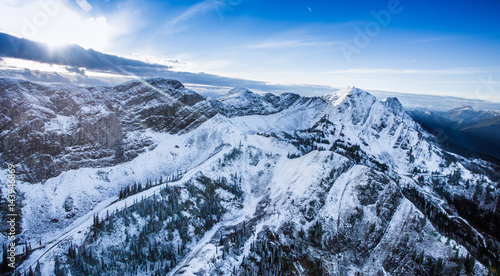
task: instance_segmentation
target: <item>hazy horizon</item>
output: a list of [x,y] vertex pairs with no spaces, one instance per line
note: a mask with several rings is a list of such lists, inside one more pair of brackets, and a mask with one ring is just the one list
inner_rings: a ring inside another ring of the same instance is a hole
[[[500,38],[496,13],[500,5],[497,1],[484,1],[473,3],[416,1],[376,1],[334,2],[308,1],[266,2],[258,0],[153,1],[117,0],[101,1],[79,0],[11,0],[0,3],[0,31],[10,35],[44,43],[55,54],[67,45],[76,44],[84,48],[163,67],[155,71],[135,70],[109,73],[103,68],[69,67],[43,64],[5,57],[0,61],[0,67],[4,77],[26,74],[37,75],[42,79],[44,73],[52,74],[52,80],[64,75],[74,83],[88,79],[96,83],[122,77],[136,77],[191,74],[189,78],[208,78],[212,81],[224,80],[232,86],[245,86],[245,81],[270,85],[314,87],[322,89],[356,86],[369,91],[391,91],[402,93],[459,97],[474,100],[500,102]],[[232,85],[231,79],[242,80],[242,85]],[[206,80],[198,83],[208,84]]]

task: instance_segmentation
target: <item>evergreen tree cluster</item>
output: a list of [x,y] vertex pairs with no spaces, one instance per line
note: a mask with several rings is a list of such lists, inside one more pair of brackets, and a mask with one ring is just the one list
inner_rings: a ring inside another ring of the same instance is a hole
[[476,228],[485,231],[489,233],[496,238],[500,240],[500,210],[495,212],[481,208],[478,204],[478,202],[460,195],[455,195],[453,198],[453,204],[460,216],[464,218]]
[[462,180],[461,173],[461,171],[459,170],[454,170],[448,177],[448,184],[455,186],[459,185],[461,180]]
[[[241,199],[243,194],[241,187],[241,178],[236,173],[230,175],[230,179],[220,177],[214,180],[202,175],[195,179],[201,186],[192,181],[187,183],[183,186],[175,187],[168,186],[162,187],[159,194],[135,201],[132,205],[106,215],[105,219],[95,216],[92,230],[83,245],[78,247],[70,246],[66,255],[69,262],[65,265],[61,260],[57,260],[57,271],[64,273],[70,271],[72,275],[108,275],[145,273],[149,275],[166,275],[188,252],[190,242],[199,238],[219,222],[225,211],[221,199],[217,193],[217,189],[224,189]],[[135,192],[139,192],[142,187],[138,184],[133,184],[129,191],[123,192],[127,196]],[[150,187],[161,182],[148,180],[144,188]],[[181,193],[187,193],[189,197],[181,197]]]
[[258,238],[250,244],[250,253],[246,256],[244,256],[240,267],[233,275],[246,275],[250,276],[265,275],[299,275],[304,272],[298,269],[299,266],[307,269],[309,275],[328,275],[327,270],[321,259],[307,253],[314,251],[314,247],[317,247],[313,243],[321,240],[322,232],[322,226],[319,220],[316,224],[310,227],[307,234],[302,228],[297,232],[293,223],[286,223],[279,229],[280,235],[287,237],[283,240],[274,233],[268,229],[260,233]]
[[427,275],[431,276],[450,275],[475,275],[474,272],[475,260],[469,253],[465,256],[459,256],[458,249],[455,253],[455,256],[448,259],[444,259],[440,257],[435,257],[431,255],[426,255],[423,250],[418,253],[414,249],[410,249],[410,251],[406,253],[406,257],[402,260],[393,259],[389,258],[384,261],[383,266],[389,270],[391,268],[397,268],[392,272],[396,275]]
[[[407,187],[402,190],[404,195],[408,199],[423,213],[429,218],[432,223],[441,234],[456,240],[468,250],[472,256],[489,268],[500,272],[500,249],[496,243],[484,232],[481,238],[477,233],[470,225],[461,218],[449,215],[440,205],[434,203],[430,200],[422,193],[413,187]],[[468,206],[469,202],[461,198],[458,198],[457,204],[465,203],[465,207],[459,207],[463,209],[472,208],[468,211],[472,211],[474,204]],[[479,213],[475,213],[477,216]]]
[[232,161],[241,156],[243,152],[241,148],[242,148],[241,142],[239,146],[240,147],[234,147],[230,152],[223,155],[222,162],[220,159],[219,161],[221,166],[225,167],[227,163]]
[[[98,216],[94,216],[94,225],[91,233],[84,244],[78,247],[70,246],[67,254],[70,272],[74,275],[106,275],[148,273],[152,275],[164,275],[177,264],[187,252],[186,245],[191,239],[188,233],[189,219],[182,212],[179,201],[179,191],[174,188],[167,186],[161,189],[160,194],[136,202],[132,205],[121,210],[114,212],[102,221]],[[107,246],[98,246],[105,238],[121,236],[116,234],[122,230],[125,225],[125,231],[123,239],[120,243]],[[130,232],[137,232],[131,235]]]
[[451,202],[452,200],[452,195],[448,190],[447,186],[446,186],[445,182],[441,181],[438,177],[433,177],[432,180],[432,185],[433,189],[440,197],[444,199],[448,202]]
[[197,177],[196,180],[200,183],[205,186],[205,193],[207,197],[213,198],[217,196],[215,192],[218,188],[223,189],[231,193],[240,199],[243,195],[243,191],[241,189],[241,185],[242,181],[241,176],[239,178],[237,173],[231,174],[229,182],[226,177],[219,177],[213,180],[203,175]]
[[258,240],[251,243],[249,256],[244,256],[241,267],[241,271],[236,275],[260,275],[265,276],[292,275],[293,263],[288,259],[286,254],[279,245],[267,239],[263,240]]
[[[325,151],[326,150],[326,145],[330,144],[329,140],[323,138],[317,137],[303,137],[296,135],[291,141],[292,145],[294,145],[301,153],[303,155],[315,150],[321,151]],[[289,158],[293,159],[293,158],[291,154]],[[319,145],[317,144],[324,144],[325,146]]]
[[153,181],[150,177],[147,179],[145,184],[143,185],[140,183],[134,182],[134,184],[129,185],[121,189],[120,190],[119,195],[119,199],[123,199],[128,197],[129,196],[139,193],[145,190],[147,190],[155,186],[166,183],[171,182],[173,182],[181,179],[183,174],[181,172],[177,172],[179,173],[173,174],[167,178],[165,182],[164,181],[162,176],[161,175],[159,179]]
[[322,130],[321,133],[323,133],[323,139],[324,137],[324,133],[330,130],[331,134],[331,135],[335,135],[336,127],[335,129],[335,124],[331,121],[329,120],[329,116],[330,115],[326,114],[320,120],[314,124],[312,128],[308,129],[311,130],[316,130],[319,128],[323,129]]
[[322,243],[323,231],[321,222],[318,220],[317,220],[313,227],[309,228],[309,238],[311,243],[316,247],[320,248],[322,247]]
[[252,231],[247,229],[247,222],[242,222],[241,224],[228,228],[226,233],[221,233],[221,234],[218,246],[222,248],[222,259],[226,259],[231,256],[239,255],[243,253],[243,247],[247,240],[253,233]]
[[361,164],[363,162],[360,162],[366,159],[366,155],[361,149],[359,145],[355,144],[353,145],[347,142],[345,142],[341,140],[336,140],[331,147],[330,150],[331,151],[335,152],[344,156],[352,160],[357,164]]
[[298,136],[293,136],[287,135],[290,136],[292,141],[291,143],[296,146],[300,153],[288,153],[286,158],[293,159],[298,158],[314,150],[323,151],[331,151],[346,157],[351,160],[356,164],[361,164],[370,167],[375,168],[381,172],[385,172],[389,169],[388,165],[381,163],[371,156],[369,156],[361,149],[360,145],[354,144],[338,139],[331,145],[329,150],[322,146],[318,146],[317,143],[330,144],[330,143],[327,139],[319,138],[320,137],[312,138],[302,138]]
[[293,136],[287,133],[283,133],[284,138],[297,148],[301,154],[288,154],[288,158],[292,159],[297,158],[310,152],[314,150],[322,151],[326,151],[330,141],[328,138],[331,135],[335,135],[336,130],[334,124],[329,119],[328,115],[325,115],[317,122],[310,128],[303,130],[296,131]]
[[[167,186],[162,188],[159,195],[143,199],[124,209],[113,213],[106,220],[101,220],[95,215],[94,220],[94,225],[92,234],[83,245],[77,248],[70,247],[67,254],[72,275],[106,275],[146,273],[153,275],[163,275],[175,267],[187,252],[187,243],[193,238],[189,235],[188,230],[192,222],[190,217],[186,217],[183,206],[179,201],[181,190]],[[222,209],[212,200],[206,198],[204,203],[200,208],[199,218],[207,221],[205,225],[205,231],[220,219]],[[124,240],[118,245],[112,245],[104,248],[95,246],[104,238],[122,231],[121,225],[126,227]],[[136,229],[139,234],[130,234],[129,229]]]

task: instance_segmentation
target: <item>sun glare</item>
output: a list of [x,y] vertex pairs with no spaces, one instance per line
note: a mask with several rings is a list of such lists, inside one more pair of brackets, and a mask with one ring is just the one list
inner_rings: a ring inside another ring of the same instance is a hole
[[133,16],[127,12],[116,12],[104,14],[89,7],[85,9],[70,5],[69,1],[48,1],[27,0],[23,6],[15,1],[10,4],[0,0],[0,17],[2,22],[11,22],[19,27],[15,28],[9,27],[12,24],[3,24],[0,29],[0,32],[5,32],[15,36],[45,43],[52,48],[69,44],[77,44],[87,49],[91,48],[98,51],[107,51],[116,37],[129,31],[131,27],[130,23]]
[[91,18],[76,20],[66,26],[55,29],[49,28],[40,31],[40,32],[37,36],[37,40],[47,44],[52,48],[55,48],[59,46],[71,44],[77,44],[85,48],[91,48],[97,50],[104,50],[110,40],[111,33],[110,26],[108,25],[105,17],[99,17],[97,18]]

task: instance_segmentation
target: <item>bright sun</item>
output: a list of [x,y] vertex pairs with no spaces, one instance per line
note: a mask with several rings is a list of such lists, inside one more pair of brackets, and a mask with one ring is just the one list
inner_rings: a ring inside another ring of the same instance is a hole
[[110,26],[108,25],[105,17],[101,17],[97,18],[90,18],[82,20],[75,20],[65,26],[59,26],[57,29],[53,28],[48,28],[40,30],[36,36],[36,40],[43,42],[54,48],[58,46],[70,44],[77,44],[85,48],[91,48],[97,50],[104,50],[110,41],[111,33]]
[[137,25],[131,25],[131,19],[132,15],[127,11],[119,11],[105,14],[100,10],[94,9],[90,6],[82,7],[73,4],[77,2],[82,3],[87,3],[82,1],[14,0],[10,0],[14,3],[20,2],[15,5],[7,3],[3,0],[0,0],[0,21],[5,23],[1,24],[0,31],[19,37],[35,41],[43,42],[53,47],[70,44],[77,44],[85,48],[91,48],[100,51],[108,51],[115,38],[120,35],[128,32]]

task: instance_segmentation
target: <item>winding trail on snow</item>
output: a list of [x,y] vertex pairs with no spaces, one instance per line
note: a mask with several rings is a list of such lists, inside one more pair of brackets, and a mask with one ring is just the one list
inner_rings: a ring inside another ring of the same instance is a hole
[[107,212],[111,212],[122,209],[133,204],[135,200],[139,201],[142,198],[148,198],[158,193],[167,185],[175,186],[183,183],[188,180],[201,170],[210,162],[222,157],[226,153],[230,151],[227,149],[232,147],[225,146],[195,167],[184,174],[182,176],[179,180],[158,185],[146,190],[128,197],[122,200],[117,196],[110,198],[99,203],[90,211],[68,226],[62,235],[52,240],[47,242],[31,253],[27,260],[26,260],[15,269],[22,273],[28,272],[29,268],[35,266],[42,258],[50,253],[55,248],[64,241],[85,231],[89,231],[93,224],[94,215],[97,215],[102,218],[106,216]]
[[233,216],[218,223],[209,230],[204,235],[197,243],[192,249],[191,252],[186,255],[179,264],[170,271],[167,275],[170,276],[177,275],[178,273],[182,275],[185,271],[181,270],[189,267],[189,263],[193,260],[208,243],[212,238],[221,228],[226,227],[232,227],[237,225],[241,223],[253,215],[261,198],[252,196],[250,192],[246,191],[247,196],[243,204],[243,208],[240,209],[238,213]]

